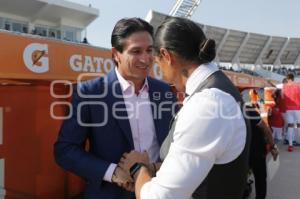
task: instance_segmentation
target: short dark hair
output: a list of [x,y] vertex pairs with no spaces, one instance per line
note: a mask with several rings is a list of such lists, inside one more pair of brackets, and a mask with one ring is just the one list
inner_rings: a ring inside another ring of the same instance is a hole
[[288,73],[290,74],[287,74],[286,79],[289,80],[294,81],[294,75],[292,73]]
[[273,91],[272,96],[276,104],[277,104],[277,100],[279,100],[281,95],[281,90],[279,89],[277,89]]
[[287,83],[288,79],[287,81],[287,78],[283,78],[282,83]]
[[154,36],[154,53],[159,54],[160,48],[165,48],[173,52],[182,58],[187,61],[192,61],[193,63],[200,64],[211,62],[215,58],[216,54],[216,50],[215,49],[216,45],[214,40],[208,39],[206,37],[199,25],[190,20],[184,18],[174,17],[168,17],[158,28]]
[[144,31],[148,32],[153,38],[153,27],[147,22],[142,19],[138,18],[123,18],[117,22],[112,32],[111,37],[111,43],[112,47],[116,48],[117,51],[122,52],[123,52],[124,42],[124,40],[132,34],[136,32]]

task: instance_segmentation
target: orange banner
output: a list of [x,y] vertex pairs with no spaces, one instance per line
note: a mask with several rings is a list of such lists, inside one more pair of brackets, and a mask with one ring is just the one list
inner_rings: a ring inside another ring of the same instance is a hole
[[[115,65],[111,58],[111,52],[109,49],[99,48],[83,44],[67,42],[40,37],[7,32],[0,32],[1,49],[0,54],[0,79],[13,80],[25,80],[23,79],[32,80],[76,80],[81,73],[88,73],[96,75],[95,73],[105,74]],[[262,78],[254,77],[246,74],[227,71],[225,71],[226,75],[240,88],[253,88],[264,87],[270,85]],[[154,65],[149,73],[157,79],[162,79],[163,76],[158,66]]]
[[270,86],[270,82],[269,84],[264,78],[259,77],[255,77],[247,74],[234,72],[230,71],[224,71],[224,72],[230,79],[234,84],[240,88],[262,88],[268,86]]
[[98,48],[82,44],[68,43],[67,42],[51,40],[46,38],[41,38],[21,35],[5,32],[0,32],[1,49],[0,54],[0,58],[1,62],[0,67],[0,78],[5,79],[31,79],[36,80],[41,79],[45,80],[58,79],[68,79],[66,80],[76,79],[79,73],[87,73],[92,72],[105,73],[109,71],[114,64],[111,58],[111,50]]

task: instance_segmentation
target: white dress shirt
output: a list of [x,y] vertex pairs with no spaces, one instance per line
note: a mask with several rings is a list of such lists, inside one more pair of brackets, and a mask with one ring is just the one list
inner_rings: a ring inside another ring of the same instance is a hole
[[141,190],[141,199],[189,199],[195,190],[205,178],[214,164],[223,164],[231,162],[239,156],[244,148],[246,140],[246,126],[239,105],[232,96],[216,88],[205,89],[200,92],[194,93],[198,86],[210,75],[218,70],[217,66],[210,64],[205,64],[197,68],[188,79],[186,86],[186,91],[189,96],[184,100],[183,105],[176,118],[175,129],[172,143],[170,147],[169,152],[156,176],[144,185]]
[[[156,162],[159,158],[159,146],[156,135],[154,123],[153,116],[151,108],[151,103],[149,99],[149,95],[148,90],[149,88],[147,78],[143,86],[140,90],[138,95],[135,94],[135,89],[133,83],[128,81],[123,78],[115,67],[116,74],[120,84],[124,100],[131,129],[134,146],[134,150],[141,152],[147,151],[151,162]],[[114,171],[117,165],[113,163],[108,167],[103,179],[110,182]]]

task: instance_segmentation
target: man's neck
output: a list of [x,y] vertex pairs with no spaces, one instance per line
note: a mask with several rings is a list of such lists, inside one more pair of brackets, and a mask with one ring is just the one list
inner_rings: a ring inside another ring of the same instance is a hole
[[138,95],[140,90],[141,90],[145,82],[145,80],[141,81],[142,80],[129,80],[133,82],[135,91],[135,94]]
[[130,78],[126,77],[127,76],[121,73],[123,72],[118,69],[120,68],[115,69],[117,70],[117,72],[122,78],[123,79],[125,80],[133,83],[135,91],[135,92],[138,96],[140,90],[141,90],[145,82],[145,79]]

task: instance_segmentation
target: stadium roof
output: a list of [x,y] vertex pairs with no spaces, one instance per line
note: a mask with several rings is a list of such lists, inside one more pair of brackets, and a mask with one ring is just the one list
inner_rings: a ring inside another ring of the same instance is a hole
[[[291,38],[274,36],[240,31],[212,26],[201,24],[199,24],[205,33],[207,37],[215,40],[217,45],[217,53],[216,62],[225,62],[235,64],[273,65],[278,66],[285,65],[289,65],[300,66],[300,38]],[[156,29],[161,23],[168,15],[167,15],[150,10],[146,18],[154,27]]]
[[89,25],[92,21],[98,17],[99,13],[98,9],[63,0],[5,0],[1,0],[0,5],[0,12],[23,17],[28,18],[33,22],[36,20],[42,20],[57,23],[61,22],[63,20],[74,21],[81,24],[85,27]]

